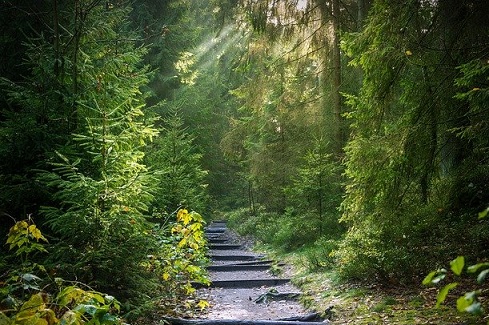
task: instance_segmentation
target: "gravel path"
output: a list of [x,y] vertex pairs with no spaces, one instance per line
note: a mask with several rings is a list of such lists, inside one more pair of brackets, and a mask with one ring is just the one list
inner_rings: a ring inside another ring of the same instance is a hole
[[[289,283],[277,285],[263,285],[243,288],[237,283],[236,287],[226,288],[219,287],[219,281],[245,280],[247,287],[253,279],[264,280],[281,279],[266,270],[240,270],[227,272],[213,271],[209,272],[211,280],[215,286],[199,289],[199,295],[210,303],[207,315],[200,318],[219,320],[227,319],[244,320],[270,320],[305,315],[309,313],[297,300],[281,298],[277,300],[270,298],[265,302],[255,302],[260,296],[270,291],[282,293],[299,293],[298,289]],[[249,257],[254,257],[256,261],[260,261],[264,257],[251,251],[249,241],[243,244],[243,249],[226,250],[221,248],[217,250],[210,250],[210,255],[214,265],[230,265],[240,263],[253,264],[253,260],[250,261]],[[222,233],[207,233],[209,238],[227,239],[224,243],[242,243],[236,234],[227,229]],[[210,231],[225,228],[225,223],[209,224]],[[225,260],[220,259],[229,256],[243,256],[246,260]],[[224,242],[220,241],[219,246]],[[213,255],[217,260],[212,259]]]

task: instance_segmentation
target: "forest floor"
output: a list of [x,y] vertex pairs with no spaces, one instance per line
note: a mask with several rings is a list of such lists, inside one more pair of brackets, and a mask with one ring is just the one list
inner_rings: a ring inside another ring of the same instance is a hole
[[488,320],[457,312],[454,302],[459,295],[451,294],[447,300],[453,302],[447,306],[435,307],[438,288],[395,286],[381,286],[377,284],[371,284],[337,283],[333,280],[334,274],[325,272],[323,273],[312,273],[297,275],[293,278],[294,283],[303,290],[305,294],[303,302],[306,307],[322,311],[326,309],[330,310],[330,316],[331,324],[337,325],[354,324],[360,325],[373,324],[421,324],[454,325],[471,324],[476,325],[489,324]]
[[[437,288],[412,285],[412,287],[395,285],[386,285],[359,283],[340,283],[335,280],[334,272],[328,271],[311,272],[307,270],[297,262],[297,258],[292,256],[277,255],[262,248],[255,248],[256,253],[269,255],[286,262],[283,266],[277,269],[280,277],[290,277],[294,285],[302,291],[301,302],[303,308],[293,307],[298,309],[292,312],[300,313],[317,311],[330,321],[330,325],[340,325],[353,324],[357,325],[378,324],[423,324],[454,325],[471,324],[476,325],[489,324],[488,320],[457,312],[453,304],[461,292],[454,292],[447,299],[451,304],[435,309]],[[230,316],[233,312],[231,308],[236,305],[240,306],[249,299],[247,294],[237,297],[229,296],[226,303],[214,307],[212,313]],[[243,238],[230,231],[231,236],[236,236],[235,240],[250,248],[254,247],[253,242],[250,238]],[[254,303],[248,304],[247,314],[261,313],[263,307]],[[277,306],[270,316],[276,316],[284,306]]]

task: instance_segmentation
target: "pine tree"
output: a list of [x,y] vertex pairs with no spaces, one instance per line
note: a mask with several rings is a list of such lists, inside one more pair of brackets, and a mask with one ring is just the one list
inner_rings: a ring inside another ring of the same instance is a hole
[[70,278],[77,278],[110,292],[123,291],[128,295],[138,295],[144,273],[141,263],[154,246],[149,235],[150,227],[146,220],[146,214],[152,199],[153,180],[142,160],[144,156],[143,148],[157,132],[144,117],[144,96],[140,90],[148,83],[148,70],[140,65],[145,49],[135,48],[131,40],[133,36],[124,31],[128,8],[122,7],[107,8],[100,5],[91,8],[80,27],[77,54],[64,59],[71,67],[70,76],[64,80],[65,91],[73,93],[63,95],[73,99],[69,118],[76,124],[66,146],[58,147],[51,161],[52,169],[41,174],[39,180],[53,191],[54,205],[42,209],[57,239],[53,258],[66,269],[58,270]]
[[167,117],[163,120],[163,124],[160,137],[156,140],[149,150],[147,160],[148,164],[154,167],[156,175],[158,179],[158,190],[155,196],[155,207],[162,212],[169,213],[176,210],[180,207],[184,207],[197,211],[207,211],[208,197],[205,180],[207,173],[201,166],[201,161],[202,155],[197,152],[196,148],[193,144],[194,139],[189,134],[177,109],[171,108],[168,113]]

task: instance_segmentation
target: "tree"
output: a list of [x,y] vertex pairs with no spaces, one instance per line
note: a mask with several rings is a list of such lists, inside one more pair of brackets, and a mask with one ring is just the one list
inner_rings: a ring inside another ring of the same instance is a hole
[[[147,258],[148,251],[153,247],[152,238],[147,235],[151,228],[146,219],[146,214],[152,199],[153,181],[145,166],[141,163],[144,155],[142,149],[157,133],[143,114],[144,96],[140,89],[148,83],[148,71],[140,62],[146,49],[133,47],[133,35],[125,30],[129,8],[119,4],[109,8],[97,2],[75,2],[79,7],[64,7],[76,13],[75,18],[56,42],[52,43],[42,35],[30,41],[28,55],[31,72],[30,83],[10,84],[10,98],[33,123],[42,121],[34,117],[43,117],[46,126],[53,125],[52,134],[45,143],[53,147],[44,149],[44,154],[51,159],[40,166],[45,170],[40,174],[37,184],[48,187],[53,194],[42,209],[56,242],[52,262],[60,265],[59,273],[71,278],[76,278],[112,292],[125,288],[126,294],[140,294],[139,285],[144,273],[140,263]],[[37,124],[33,129],[38,130]]]
[[338,208],[341,202],[342,195],[340,170],[341,166],[335,161],[332,154],[328,152],[327,146],[322,139],[316,139],[314,148],[309,150],[303,158],[303,163],[298,168],[298,172],[289,186],[284,189],[288,204],[287,212],[283,217],[283,222],[287,224],[288,238],[284,238],[287,232],[283,231],[281,241],[287,243],[288,248],[311,244],[323,237],[329,240],[338,239],[344,231],[338,221],[339,217]]
[[207,172],[201,168],[201,161],[202,155],[196,151],[192,138],[187,131],[180,116],[179,111],[173,109],[169,111],[168,116],[164,119],[160,136],[151,147],[148,154],[147,163],[155,167],[155,174],[158,179],[158,189],[155,202],[155,207],[162,212],[170,212],[182,207],[186,207],[201,211],[207,211],[208,197],[206,188],[205,179]]
[[[350,227],[339,256],[341,271],[352,276],[365,277],[365,272],[390,279],[401,274],[416,274],[428,267],[432,254],[442,254],[441,250],[434,249],[420,258],[420,251],[427,241],[434,247],[458,246],[460,242],[440,241],[450,232],[453,239],[463,227],[480,228],[466,217],[472,208],[479,209],[488,199],[476,193],[468,183],[479,189],[486,187],[479,182],[489,176],[473,164],[474,160],[485,165],[472,148],[472,144],[455,135],[453,131],[466,123],[467,109],[454,98],[457,92],[455,86],[460,67],[481,56],[484,51],[484,27],[478,25],[479,13],[485,10],[477,0],[447,3],[428,3],[419,1],[397,2],[375,1],[364,31],[346,36],[344,50],[353,58],[352,63],[363,69],[363,83],[359,95],[348,96],[352,126],[352,135],[346,147],[347,194],[343,204],[343,219]],[[465,26],[462,30],[453,26]],[[466,210],[460,211],[462,204]]]

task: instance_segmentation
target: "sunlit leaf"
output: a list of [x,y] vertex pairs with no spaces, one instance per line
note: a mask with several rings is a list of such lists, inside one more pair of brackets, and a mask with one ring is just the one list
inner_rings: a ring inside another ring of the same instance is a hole
[[489,262],[482,262],[484,263],[479,263],[468,267],[467,270],[468,273],[475,273],[479,271],[479,269],[484,268],[489,268]]
[[2,312],[0,312],[0,325],[11,325],[12,323],[10,319],[11,318],[9,318]]
[[459,284],[457,283],[450,283],[448,284],[440,290],[437,296],[437,301],[436,306],[439,307],[445,300],[450,290],[451,290],[457,286]]
[[463,270],[465,263],[465,261],[464,256],[458,256],[458,257],[450,262],[450,265],[451,269],[456,275],[460,276]]
[[477,278],[478,283],[482,283],[486,278],[488,273],[489,273],[489,269],[486,269],[479,273],[479,274]]
[[187,244],[187,240],[188,239],[184,238],[178,243],[178,247],[181,248]]
[[177,221],[182,222],[183,222],[184,225],[186,225],[192,220],[192,216],[190,215],[186,209],[180,209],[177,214]]
[[484,210],[480,212],[479,211],[478,217],[479,219],[483,219],[484,218],[488,215],[489,211],[489,207]]
[[197,304],[198,307],[202,310],[203,310],[209,307],[210,305],[208,301],[204,300],[200,300]]
[[446,270],[445,269],[441,269],[439,270],[430,272],[424,279],[422,283],[423,285],[436,284],[445,278],[446,274]]

